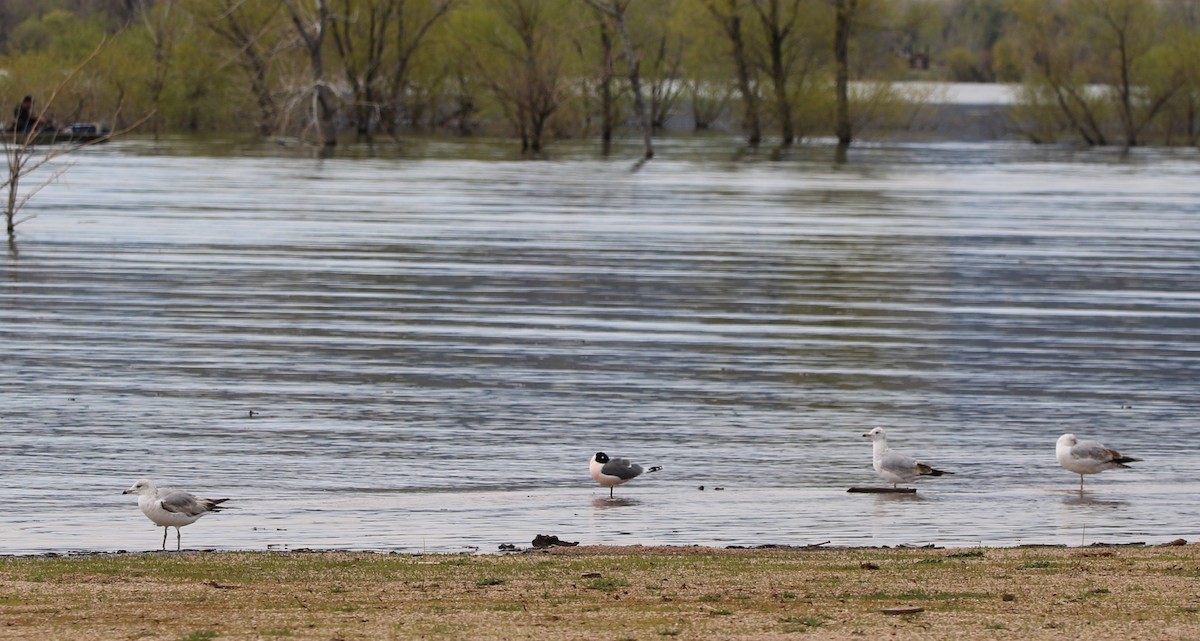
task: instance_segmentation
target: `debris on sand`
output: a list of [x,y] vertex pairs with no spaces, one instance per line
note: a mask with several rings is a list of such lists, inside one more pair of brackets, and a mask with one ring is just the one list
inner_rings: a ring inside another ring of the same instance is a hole
[[576,542],[563,541],[555,535],[548,535],[538,534],[533,538],[532,545],[534,549],[543,549],[553,547],[569,547],[576,546],[580,543]]

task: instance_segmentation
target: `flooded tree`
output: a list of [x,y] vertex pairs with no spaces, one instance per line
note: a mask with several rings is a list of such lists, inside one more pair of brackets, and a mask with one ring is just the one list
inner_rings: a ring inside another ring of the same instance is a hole
[[835,94],[836,105],[835,128],[840,158],[844,156],[846,150],[853,141],[853,127],[850,111],[849,82],[850,70],[850,43],[859,9],[858,0],[834,0],[835,19],[834,30]]
[[522,151],[537,153],[542,150],[549,123],[571,96],[567,86],[567,56],[563,55],[570,47],[563,33],[549,3],[538,0],[490,0],[479,5],[459,31],[464,55],[469,56],[481,81],[487,86],[502,112],[521,140]]
[[454,0],[333,0],[330,30],[343,76],[350,87],[352,120],[358,137],[369,139],[374,129],[379,128],[394,134],[396,120],[410,88],[410,71],[414,59],[432,28],[459,3]]
[[317,141],[327,149],[337,144],[337,133],[334,121],[336,96],[325,74],[324,61],[324,45],[331,21],[331,15],[328,0],[282,0],[294,26],[294,31],[308,57],[311,80],[294,97],[303,112],[307,112],[305,130],[315,129]]
[[[1020,110],[1028,135],[1037,142],[1053,138],[1057,128],[1075,133],[1087,145],[1107,146],[1116,138],[1125,148],[1142,144],[1156,119],[1169,108],[1173,101],[1184,96],[1188,82],[1189,56],[1178,54],[1189,49],[1188,39],[1168,29],[1156,4],[1150,0],[1067,0],[1051,3],[1014,0],[1012,34],[1026,53],[1027,76]],[[1057,122],[1046,120],[1051,113]]]
[[396,21],[396,12],[401,3],[396,0],[334,0],[333,6],[335,14],[330,24],[330,31],[344,76],[352,91],[351,113],[356,133],[359,138],[369,139],[382,107],[382,87],[385,59],[394,43],[391,31]]
[[757,84],[754,74],[755,66],[751,58],[751,52],[743,25],[745,8],[741,0],[702,0],[709,13],[717,22],[729,42],[729,51],[735,71],[737,87],[742,99],[743,129],[750,146],[757,146],[762,141],[762,130],[759,110]]
[[1156,6],[1149,0],[1081,0],[1077,12],[1084,21],[1085,40],[1094,46],[1099,58],[1108,62],[1097,67],[1095,75],[1098,81],[1112,88],[1112,98],[1115,103],[1124,145],[1130,147],[1140,144],[1142,133],[1184,85],[1182,73],[1167,60],[1154,60],[1162,51],[1161,24]]
[[614,50],[610,28],[607,20],[600,20],[597,25],[600,47],[600,77],[597,84],[600,102],[601,132],[601,141],[605,154],[610,149],[615,127],[616,111],[614,88],[615,68]]
[[1036,141],[1053,139],[1055,123],[1043,121],[1043,114],[1054,112],[1088,145],[1106,145],[1108,140],[1102,124],[1104,103],[1095,93],[1089,90],[1087,77],[1077,72],[1076,62],[1081,54],[1078,42],[1073,40],[1060,10],[1039,0],[1014,0],[1012,5],[1016,19],[1013,25],[1013,36],[1026,53],[1027,80],[1023,90],[1023,109],[1016,111],[1027,134]]
[[157,139],[162,130],[161,108],[169,77],[175,63],[175,52],[183,30],[187,16],[182,15],[178,0],[130,0],[136,3],[140,23],[137,34],[148,42],[150,51],[150,69],[146,76],[145,86],[154,115],[149,122],[153,136]]
[[[392,132],[398,115],[409,102],[407,96],[418,84],[413,82],[413,72],[418,54],[425,48],[432,30],[463,4],[460,0],[401,0],[396,13],[397,23],[394,35],[396,54],[392,60],[387,89],[388,100],[385,104],[381,116],[388,131]],[[454,112],[460,132],[466,129],[466,119],[472,111],[470,93],[467,89],[468,83],[462,74],[463,66],[454,64],[449,75],[458,81],[453,95],[456,102]]]
[[281,123],[281,111],[276,87],[273,79],[275,62],[287,44],[281,36],[283,29],[280,22],[282,4],[268,0],[192,0],[188,7],[190,13],[198,17],[209,30],[229,45],[229,56],[244,73],[258,111],[256,127],[260,135],[267,136],[275,132]]
[[650,115],[642,91],[640,71],[640,59],[629,36],[626,15],[631,0],[582,0],[609,21],[620,40],[627,69],[631,92],[633,96],[635,113],[642,131],[645,159],[651,159],[654,155],[652,140],[652,125]]
[[802,0],[751,0],[750,5],[757,16],[766,42],[767,58],[766,70],[773,87],[775,106],[780,127],[781,143],[784,147],[793,144],[795,139],[791,97],[789,93],[789,81],[791,74],[791,63],[794,58],[792,51],[792,41],[801,16]]
[[669,118],[677,111],[683,91],[681,83],[683,79],[681,71],[683,65],[682,48],[677,42],[673,42],[669,33],[658,36],[654,55],[649,66],[653,72],[648,80],[649,108],[652,127],[656,130],[664,129]]

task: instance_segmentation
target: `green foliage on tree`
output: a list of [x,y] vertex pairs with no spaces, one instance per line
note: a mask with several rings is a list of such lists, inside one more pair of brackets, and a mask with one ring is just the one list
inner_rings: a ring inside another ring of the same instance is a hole
[[1169,132],[1180,132],[1189,137],[1194,125],[1170,121],[1179,118],[1180,104],[1189,105],[1198,88],[1194,82],[1194,30],[1170,26],[1160,5],[1152,0],[1058,0],[1050,3],[1032,0],[1011,0],[1009,7],[1013,13],[1012,34],[1025,57],[1023,99],[1017,113],[1031,140],[1046,141],[1070,135],[1089,145],[1119,144],[1129,148],[1153,140],[1167,140]]

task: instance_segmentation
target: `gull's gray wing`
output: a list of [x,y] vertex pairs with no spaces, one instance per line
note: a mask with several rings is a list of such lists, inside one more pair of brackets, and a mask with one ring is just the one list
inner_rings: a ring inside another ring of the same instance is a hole
[[913,458],[904,454],[890,450],[881,457],[880,466],[881,471],[886,471],[899,476],[915,476],[919,475],[918,466],[918,462]]
[[1088,461],[1099,463],[1109,462],[1116,458],[1120,458],[1119,453],[1114,450],[1107,448],[1097,441],[1089,440],[1078,441],[1076,445],[1070,449],[1070,454],[1073,459]]
[[602,474],[619,478],[626,481],[634,478],[643,473],[643,469],[640,465],[632,464],[629,460],[622,458],[613,458],[603,465],[601,469]]
[[164,510],[189,516],[198,516],[210,511],[218,511],[217,505],[227,499],[211,499],[199,498],[189,493],[178,490],[162,492],[159,497],[159,503]]

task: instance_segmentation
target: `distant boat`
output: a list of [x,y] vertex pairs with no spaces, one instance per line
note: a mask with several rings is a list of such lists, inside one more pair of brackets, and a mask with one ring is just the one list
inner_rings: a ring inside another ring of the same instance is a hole
[[[74,123],[57,129],[44,129],[35,133],[27,143],[40,145],[51,144],[81,144],[105,142],[110,138],[110,130],[95,123]],[[7,141],[25,145],[27,133],[8,131],[3,134]]]

